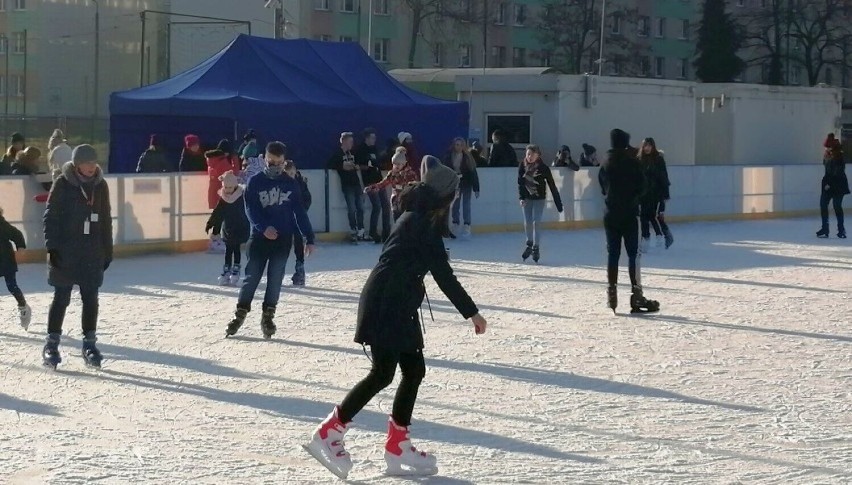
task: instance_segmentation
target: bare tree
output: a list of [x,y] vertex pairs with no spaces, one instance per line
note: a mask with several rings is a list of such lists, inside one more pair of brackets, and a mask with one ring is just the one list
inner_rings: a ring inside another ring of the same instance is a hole
[[[538,36],[543,45],[551,51],[554,67],[558,67],[567,73],[578,74],[593,70],[599,53],[601,30],[599,0],[552,0],[544,3],[542,12],[538,20]],[[610,25],[605,42],[609,53],[604,56],[612,60],[630,60],[638,56],[637,45],[624,34],[628,25],[632,25],[638,17],[638,10],[610,3],[609,11]],[[620,27],[617,33],[613,31],[613,22],[618,22]]]
[[408,59],[408,68],[416,68],[416,58],[418,43],[426,26],[430,26],[432,32],[444,31],[446,25],[455,22],[465,22],[474,25],[481,22],[487,11],[485,4],[486,0],[402,0],[402,6],[408,11],[411,22],[409,33],[410,37]]
[[826,67],[837,66],[844,70],[852,68],[848,47],[852,45],[852,14],[848,0],[768,0],[765,8],[755,9],[741,16],[744,30],[745,47],[752,49],[753,54],[747,59],[750,64],[764,64],[769,60],[768,84],[783,84],[784,76],[782,72],[785,66],[800,66],[806,70],[809,85],[815,85]]

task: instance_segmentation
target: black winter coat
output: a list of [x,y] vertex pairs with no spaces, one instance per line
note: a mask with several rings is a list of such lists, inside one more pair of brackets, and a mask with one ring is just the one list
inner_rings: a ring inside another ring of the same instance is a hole
[[328,163],[328,168],[337,171],[340,177],[342,188],[357,187],[362,188],[360,179],[359,179],[357,170],[343,170],[343,163],[347,161],[355,163],[355,157],[350,150],[350,152],[344,152],[342,149],[338,148],[331,157]]
[[181,151],[181,157],[179,163],[179,170],[182,172],[207,172],[207,163],[204,151],[194,152],[189,151],[186,147]]
[[[8,222],[0,215],[0,277],[12,276],[17,272],[18,268],[15,256],[15,249],[26,249],[25,241],[22,233]],[[15,248],[12,245],[14,243]]]
[[[476,166],[476,162],[472,155],[465,153],[464,155],[465,159],[461,163],[459,172],[457,172],[460,177],[459,186],[461,188],[471,188],[473,192],[478,193],[480,192],[480,183]],[[455,171],[452,158],[452,152],[449,152],[443,159],[442,161],[444,165]]]
[[206,224],[206,231],[213,230],[213,234],[218,235],[221,233],[222,238],[227,245],[237,245],[246,243],[249,238],[250,226],[246,212],[245,204],[243,196],[244,190],[243,186],[238,186],[237,191],[229,195],[223,196],[220,188],[220,199],[217,205],[214,209]]
[[149,148],[140,156],[136,171],[138,173],[164,173],[174,171],[172,166],[168,161],[165,153],[161,150],[153,150]]
[[[822,187],[824,192],[831,196],[842,196],[850,193],[850,189],[847,177],[845,173],[845,162],[843,152],[839,150],[834,150],[830,158],[824,159],[825,174],[822,180]],[[828,186],[828,190],[824,189]]]
[[489,167],[512,167],[517,166],[519,162],[516,153],[510,144],[506,142],[503,142],[492,145],[488,162]]
[[634,156],[635,151],[628,149],[619,150],[610,150],[606,161],[601,166],[598,177],[602,192],[605,198],[605,219],[623,221],[638,217],[640,198],[645,189],[644,179],[640,163]]
[[37,174],[36,169],[27,164],[16,161],[17,162],[12,163],[11,170],[11,175],[20,175],[27,176]]
[[656,155],[646,155],[642,154],[639,159],[645,182],[645,188],[641,198],[641,202],[653,204],[670,199],[670,194],[669,189],[670,183],[667,172],[666,164],[661,151]]
[[[362,291],[359,306],[355,342],[397,352],[414,352],[423,348],[424,344],[418,314],[425,295],[424,277],[430,272],[440,288],[466,320],[478,313],[477,307],[456,278],[450,265],[440,231],[435,228],[425,210],[411,210],[402,214],[394,226],[377,264],[370,275]],[[406,189],[403,198],[412,196],[435,199],[434,192],[423,184],[415,184]]]
[[377,146],[371,146],[362,143],[355,149],[355,163],[361,167],[361,173],[363,182],[365,187],[382,181],[382,175],[379,167],[380,165]]
[[101,287],[105,266],[113,259],[113,247],[112,218],[108,186],[99,168],[92,180],[82,183],[72,161],[63,166],[61,175],[53,184],[44,215],[45,248],[58,256],[58,266],[49,265],[48,283],[55,287],[80,285]]
[[295,179],[299,184],[300,189],[302,197],[302,204],[306,212],[309,210],[312,204],[312,196],[309,189],[306,178],[297,170]]
[[15,155],[7,153],[2,156],[0,160],[0,176],[7,175],[12,175],[12,166],[16,160]]
[[560,194],[553,178],[550,168],[539,158],[536,163],[529,167],[524,161],[519,165],[518,172],[518,187],[520,200],[546,200],[547,188],[549,187],[552,193],[553,200],[559,212],[563,212],[563,207]]

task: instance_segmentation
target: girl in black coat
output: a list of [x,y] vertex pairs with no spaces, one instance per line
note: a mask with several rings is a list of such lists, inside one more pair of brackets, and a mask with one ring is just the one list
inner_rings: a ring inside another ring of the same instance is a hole
[[[296,260],[295,269],[291,279],[293,286],[305,286],[306,282],[306,276],[304,267],[305,257],[305,240],[302,234],[293,232],[293,250]],[[312,203],[312,196],[308,188],[307,180],[297,169],[295,163],[291,159],[284,162],[284,169],[287,174],[298,182],[302,197],[302,205],[307,213]]]
[[827,238],[829,234],[828,211],[829,202],[832,202],[837,220],[838,229],[837,238],[846,238],[842,200],[845,195],[850,193],[849,183],[845,171],[845,161],[841,143],[832,133],[828,135],[824,145],[825,149],[824,161],[825,173],[821,183],[822,191],[820,201],[822,228],[816,233],[819,238]]
[[219,177],[222,183],[222,187],[219,191],[220,199],[207,222],[205,229],[207,233],[212,229],[214,235],[221,235],[225,245],[225,263],[221,274],[217,282],[224,286],[231,285],[236,286],[239,282],[241,271],[241,245],[247,242],[249,235],[249,223],[246,213],[243,195],[245,188],[238,184],[238,177],[230,170]]
[[18,304],[19,310],[20,325],[26,330],[29,325],[31,317],[31,311],[21,290],[17,283],[16,276],[18,269],[15,253],[16,250],[26,249],[25,241],[23,235],[20,231],[5,220],[2,208],[0,208],[0,276],[4,277],[9,292],[14,296]]
[[54,287],[54,298],[49,310],[47,342],[43,352],[44,364],[55,368],[61,361],[58,349],[65,314],[70,301],[73,286],[79,286],[82,302],[83,356],[87,364],[100,367],[101,355],[95,345],[98,314],[98,294],[105,272],[113,259],[112,219],[108,186],[96,161],[98,156],[91,145],[80,145],[73,150],[72,161],[64,165],[60,177],[53,183],[44,217],[45,244],[49,258],[49,272],[48,283]]
[[644,139],[639,149],[638,156],[645,180],[645,189],[640,198],[640,218],[642,242],[639,249],[643,252],[647,252],[650,245],[650,230],[652,226],[657,237],[657,247],[662,246],[664,240],[665,247],[669,248],[673,242],[673,236],[664,218],[665,206],[665,201],[670,198],[669,188],[670,184],[663,152],[658,150],[654,139],[649,137]]
[[425,156],[422,162],[423,183],[409,185],[401,196],[405,211],[394,227],[376,266],[369,277],[361,294],[355,341],[372,347],[372,368],[367,377],[357,384],[316,430],[307,448],[313,456],[340,477],[345,478],[353,465],[342,441],[350,421],[375,395],[391,383],[397,366],[402,369],[402,379],[394,401],[385,450],[389,473],[399,472],[402,467],[413,468],[420,473],[436,473],[437,469],[435,456],[417,451],[410,443],[407,432],[420,382],[426,373],[422,350],[424,346],[418,314],[425,295],[424,278],[430,271],[441,289],[464,317],[472,319],[477,334],[485,333],[486,321],[479,314],[476,306],[453,274],[442,239],[447,227],[447,215],[458,186],[458,176],[433,156]]

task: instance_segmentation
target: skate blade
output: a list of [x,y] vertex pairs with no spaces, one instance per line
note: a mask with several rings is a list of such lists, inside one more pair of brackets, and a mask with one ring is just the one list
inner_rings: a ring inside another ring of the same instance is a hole
[[641,314],[656,313],[660,311],[660,310],[661,309],[658,308],[654,309],[631,309],[631,314]]
[[346,480],[348,476],[348,472],[334,468],[325,458],[325,457],[321,452],[317,451],[312,448],[307,444],[303,444],[302,447],[315,459],[327,469],[336,476],[342,480]]
[[428,476],[435,475],[439,472],[437,467],[429,468],[419,468],[399,466],[388,466],[385,472],[385,475],[390,476],[402,477],[409,476]]

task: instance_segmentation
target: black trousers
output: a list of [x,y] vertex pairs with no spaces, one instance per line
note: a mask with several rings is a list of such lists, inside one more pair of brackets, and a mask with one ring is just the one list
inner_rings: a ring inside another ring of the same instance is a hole
[[5,280],[7,288],[9,291],[15,298],[19,306],[22,306],[26,305],[26,301],[22,291],[18,285],[15,274],[5,275]]
[[[62,328],[67,308],[69,305],[73,287],[54,287],[54,297],[49,309],[48,320],[48,333],[62,333]],[[82,327],[83,333],[92,332],[96,331],[98,317],[99,307],[98,297],[99,293],[99,288],[95,286],[80,286],[80,292],[82,303]]]
[[650,238],[650,229],[653,228],[654,232],[657,236],[664,234],[669,230],[662,214],[665,210],[665,201],[658,202],[643,203],[641,207],[640,219],[641,227],[641,232],[642,238]]
[[425,375],[425,363],[422,351],[418,351],[414,353],[401,353],[379,348],[372,346],[372,367],[368,375],[349,392],[339,407],[339,418],[345,423],[351,421],[375,395],[391,384],[398,364],[402,373],[402,378],[393,403],[392,417],[397,424],[403,426],[409,426],[419,387]]
[[293,234],[293,250],[295,257],[297,263],[304,263],[305,251],[305,242],[304,237],[300,234]]
[[613,285],[617,284],[618,271],[622,242],[628,255],[628,264],[630,280],[633,286],[641,286],[641,282],[639,266],[639,256],[638,252],[639,232],[637,217],[620,217],[608,215],[604,219],[604,224],[607,242],[607,251],[608,255],[607,274],[608,284]]
[[837,226],[839,231],[845,231],[844,222],[844,214],[842,206],[842,200],[845,195],[833,195],[823,190],[820,200],[820,207],[822,223],[822,228],[828,230],[828,205],[831,200],[837,220]]
[[225,266],[232,266],[232,264],[241,265],[241,255],[240,244],[231,244],[227,243],[225,253]]

